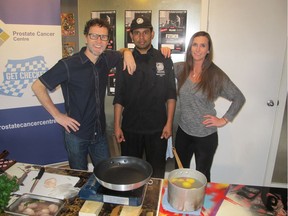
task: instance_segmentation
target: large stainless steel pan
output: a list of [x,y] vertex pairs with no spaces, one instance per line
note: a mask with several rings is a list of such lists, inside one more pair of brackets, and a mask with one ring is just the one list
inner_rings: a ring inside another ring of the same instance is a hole
[[94,174],[98,182],[103,186],[109,189],[119,191],[127,191],[139,188],[148,182],[152,174],[152,168],[150,164],[146,161],[142,159],[134,157],[126,156],[119,156],[103,160],[96,165],[94,169]]

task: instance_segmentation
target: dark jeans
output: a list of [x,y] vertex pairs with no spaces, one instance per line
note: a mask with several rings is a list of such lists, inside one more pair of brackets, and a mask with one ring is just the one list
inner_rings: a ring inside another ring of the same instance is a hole
[[100,161],[104,159],[109,158],[110,155],[107,140],[106,134],[104,135],[98,135],[95,140],[85,140],[78,137],[70,133],[65,132],[65,147],[67,151],[68,155],[69,164],[70,168],[74,169],[87,170],[88,168],[88,153],[91,159],[91,160],[94,167]]
[[[184,168],[190,168],[191,157],[195,154],[196,169],[202,173],[206,176],[208,182],[210,182],[210,172],[213,160],[214,155],[216,151],[218,144],[218,136],[217,132],[214,133],[205,137],[201,137],[191,136],[187,134],[178,126],[177,133],[176,131],[175,145],[178,155],[182,163]],[[178,169],[177,163],[176,166]]]
[[122,156],[132,156],[140,158],[143,158],[144,149],[145,151],[146,161],[152,165],[153,171],[152,177],[159,178],[164,178],[165,173],[166,159],[167,139],[160,139],[162,132],[158,132],[153,134],[139,134],[127,132],[123,131],[124,135],[126,141],[121,143],[121,152]]

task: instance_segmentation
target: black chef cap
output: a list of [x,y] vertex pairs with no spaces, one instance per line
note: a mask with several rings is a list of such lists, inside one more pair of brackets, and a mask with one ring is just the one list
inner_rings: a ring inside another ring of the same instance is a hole
[[132,22],[130,28],[130,30],[131,32],[136,29],[143,28],[149,28],[153,29],[153,27],[150,20],[148,18],[144,17],[138,17],[140,18],[135,18]]

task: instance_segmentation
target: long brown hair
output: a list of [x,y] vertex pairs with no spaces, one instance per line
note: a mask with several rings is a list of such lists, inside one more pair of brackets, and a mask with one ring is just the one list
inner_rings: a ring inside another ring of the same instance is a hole
[[202,70],[199,83],[197,85],[197,90],[202,90],[207,96],[208,100],[213,100],[216,96],[217,92],[222,89],[221,88],[222,84],[225,74],[214,70],[208,70],[213,64],[212,60],[213,58],[213,46],[212,41],[210,36],[207,32],[203,31],[199,31],[194,34],[191,38],[189,44],[187,48],[185,65],[184,67],[184,71],[180,73],[178,83],[178,94],[180,89],[183,85],[186,80],[189,76],[190,71],[194,69],[194,63],[192,54],[191,49],[195,37],[203,36],[207,38],[208,40],[208,48],[209,52],[206,56],[204,61],[202,65]]

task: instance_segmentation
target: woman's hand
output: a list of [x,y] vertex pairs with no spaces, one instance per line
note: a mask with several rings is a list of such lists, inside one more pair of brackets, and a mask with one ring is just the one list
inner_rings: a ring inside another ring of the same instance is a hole
[[205,120],[202,122],[206,127],[210,127],[214,126],[217,127],[221,127],[225,126],[228,122],[229,121],[225,118],[218,118],[215,116],[210,115],[206,115],[204,116]]

